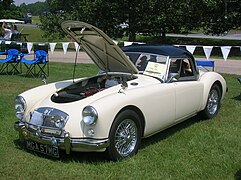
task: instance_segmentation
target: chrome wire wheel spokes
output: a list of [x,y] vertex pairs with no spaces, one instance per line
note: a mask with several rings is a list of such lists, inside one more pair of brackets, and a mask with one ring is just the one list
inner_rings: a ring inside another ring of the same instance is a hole
[[207,104],[207,108],[208,112],[212,115],[214,115],[218,109],[219,103],[219,95],[217,90],[216,89],[212,89],[209,95],[209,96]]
[[137,127],[134,121],[130,119],[124,119],[119,125],[116,130],[115,137],[115,146],[116,150],[120,155],[124,157],[127,156],[132,153],[136,146],[137,140]]

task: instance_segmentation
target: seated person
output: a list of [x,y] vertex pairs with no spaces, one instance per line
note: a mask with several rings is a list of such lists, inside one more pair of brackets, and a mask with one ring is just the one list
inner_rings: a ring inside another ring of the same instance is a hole
[[11,25],[7,25],[5,28],[5,21],[3,21],[2,26],[2,30],[4,31],[4,35],[3,39],[6,40],[11,40],[11,39],[13,28]]
[[188,62],[184,61],[182,61],[182,64],[180,76],[183,77],[188,76],[192,76],[193,74],[191,70],[190,64]]
[[136,66],[139,71],[144,71],[147,65],[148,61],[146,56],[143,56],[141,57],[139,62],[137,62]]

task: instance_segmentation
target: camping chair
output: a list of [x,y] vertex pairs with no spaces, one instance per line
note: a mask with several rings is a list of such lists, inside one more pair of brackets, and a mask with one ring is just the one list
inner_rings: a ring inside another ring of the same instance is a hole
[[[32,75],[34,77],[38,76],[39,78],[42,74],[43,75],[49,75],[49,68],[48,61],[49,63],[48,57],[48,53],[46,51],[42,50],[37,50],[34,55],[36,59],[30,60],[29,60],[23,57],[27,55],[23,55],[21,59],[21,63],[23,63],[27,69],[26,76]],[[47,74],[44,72],[46,64],[47,66]],[[36,70],[37,68],[37,72]]]
[[20,41],[21,40],[20,37],[20,33],[14,33],[13,35],[12,33],[11,40],[12,41]]
[[19,51],[15,49],[10,49],[7,51],[7,55],[6,59],[1,59],[0,62],[2,64],[0,68],[0,74],[3,74],[1,73],[6,72],[6,74],[11,74],[9,73],[14,74],[16,71],[16,73],[20,73],[21,69],[19,72],[18,68],[19,62],[20,62],[18,58],[19,54]]
[[215,66],[215,62],[212,60],[196,60],[196,62],[197,66],[202,67],[206,70],[208,71],[210,70],[204,67],[208,67],[212,68],[212,71],[214,71]]
[[5,41],[0,41],[0,55],[6,55],[7,54],[6,49]]

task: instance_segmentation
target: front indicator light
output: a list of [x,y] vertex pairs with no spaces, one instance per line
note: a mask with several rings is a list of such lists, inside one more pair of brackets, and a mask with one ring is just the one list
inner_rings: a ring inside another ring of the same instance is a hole
[[90,129],[86,132],[88,132],[88,135],[92,137],[93,135],[94,137],[94,133],[95,134],[93,129]]

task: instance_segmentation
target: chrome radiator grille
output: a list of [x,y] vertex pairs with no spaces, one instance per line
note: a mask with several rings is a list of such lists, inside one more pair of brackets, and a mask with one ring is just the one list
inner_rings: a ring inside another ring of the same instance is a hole
[[64,112],[54,108],[44,107],[37,109],[31,113],[30,121],[28,127],[29,130],[40,131],[43,133],[54,134],[59,135],[61,134],[61,130],[63,129],[69,118],[68,114],[67,114]]

